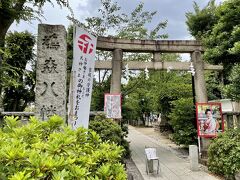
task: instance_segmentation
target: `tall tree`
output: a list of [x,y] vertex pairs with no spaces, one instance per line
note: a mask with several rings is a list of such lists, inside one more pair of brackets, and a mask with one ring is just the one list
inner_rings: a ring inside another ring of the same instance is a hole
[[217,6],[214,4],[215,0],[211,0],[209,4],[205,8],[201,9],[194,3],[194,8],[195,12],[186,14],[187,19],[187,23],[189,30],[194,37],[201,39],[205,47],[204,59],[209,62],[217,64],[222,63],[227,67],[234,64],[236,62],[240,62],[240,29],[240,19],[238,18],[240,15],[240,0],[226,0],[221,4]]
[[195,12],[190,12],[186,13],[186,17],[187,19],[186,23],[189,31],[192,36],[199,40],[203,39],[211,30],[216,22],[217,22],[216,10],[217,6],[215,4],[215,0],[210,0],[208,4],[202,9],[199,6],[195,1],[193,5],[194,11]]
[[240,101],[240,82],[239,84],[240,80],[240,64],[237,64],[232,68],[229,79],[230,83],[224,87],[224,93],[226,96],[226,97],[230,98],[235,101]]
[[[11,55],[3,60],[14,70],[14,74],[12,71],[5,71],[4,76],[7,76],[8,79],[15,79],[17,86],[12,85],[8,85],[8,86],[4,88],[4,100],[3,98],[4,106],[5,111],[23,111],[29,102],[33,102],[34,98],[35,70],[34,66],[35,62],[34,59],[33,48],[35,44],[35,37],[31,34],[27,32],[16,32],[12,33],[8,33],[6,37],[6,43],[5,48]],[[27,62],[29,64],[33,64],[31,71],[26,69]]]
[[[194,7],[195,12],[191,12],[186,14],[187,20],[187,24],[190,32],[196,39],[200,39],[205,47],[204,60],[214,64],[222,64],[224,68],[223,73],[223,78],[224,84],[229,84],[233,82],[230,75],[231,70],[236,64],[240,63],[240,19],[238,18],[240,15],[240,0],[227,0],[223,2],[219,5],[216,5],[214,0],[211,0],[207,6],[202,9],[199,8],[195,2]],[[215,76],[214,74],[213,78],[216,83],[221,81],[220,75]],[[211,81],[208,82],[210,89],[214,89],[215,87],[211,86]],[[212,94],[211,97],[221,97],[216,94]],[[217,87],[219,92],[224,88]],[[229,95],[229,93],[225,93],[225,95]],[[238,70],[235,67],[234,70]]]
[[122,27],[117,30],[117,37],[121,38],[136,39],[164,39],[168,37],[168,35],[166,34],[160,34],[162,29],[166,28],[167,24],[167,21],[161,22],[161,21],[157,23],[155,27],[151,30],[146,27],[147,24],[152,22],[153,18],[157,15],[157,11],[145,11],[144,8],[144,4],[145,3],[141,2],[136,7],[129,15],[125,15],[125,19],[124,23],[122,23],[120,27]]
[[[189,73],[181,72],[177,72],[169,71],[171,72],[155,71],[149,71],[149,79],[145,79],[144,73],[136,77],[131,77],[129,82],[123,88],[123,94],[128,97],[125,100],[125,105],[123,108],[127,109],[129,113],[125,113],[124,117],[130,120],[133,119],[141,119],[144,124],[144,119],[142,118],[144,113],[149,115],[151,111],[152,112],[157,113],[161,113],[163,122],[168,122],[169,119],[168,116],[172,109],[172,101],[176,100],[180,98],[192,98],[191,78]],[[167,54],[163,54],[162,59],[169,61],[178,61],[181,59],[177,55],[173,54],[171,55]],[[131,117],[134,116],[134,118]]]
[[240,19],[238,18],[240,15],[240,0],[227,0],[229,1],[224,1],[224,3],[217,7],[216,11],[217,21],[214,25],[211,30],[211,32],[208,37],[204,38],[204,44],[205,44],[207,48],[205,54],[205,58],[214,63],[233,64],[236,62],[240,62],[240,54],[237,49],[240,43]]
[[[4,43],[6,34],[9,28],[14,21],[26,20],[39,19],[39,16],[42,16],[42,8],[45,3],[48,2],[52,3],[52,1],[50,0],[1,0],[0,3],[0,48],[4,47]],[[60,6],[64,6],[69,7],[69,4],[67,0],[56,0],[56,1]]]
[[[5,41],[6,34],[12,23],[15,21],[19,22],[21,20],[26,20],[26,21],[34,19],[39,19],[40,16],[42,16],[42,8],[45,3],[48,2],[52,3],[54,1],[48,0],[0,0],[0,71],[0,109],[2,105],[1,99],[2,91],[2,75],[3,71],[2,69],[3,57],[3,53]],[[55,0],[55,2],[61,6],[69,7],[70,9],[69,5],[68,0]]]
[[[87,18],[85,24],[80,24],[93,33],[98,36],[115,36],[120,38],[151,39],[165,38],[168,35],[160,34],[160,31],[166,27],[167,22],[159,22],[156,27],[150,30],[145,27],[147,23],[150,23],[157,12],[153,12],[145,11],[143,3],[138,4],[136,8],[129,14],[125,14],[121,12],[121,7],[117,3],[110,0],[101,0],[102,7],[100,7],[98,16],[92,17]],[[103,100],[104,92],[109,92],[109,86],[110,74],[109,70],[100,71],[99,69],[98,75],[95,79],[94,83],[93,92],[94,97],[100,101],[92,101],[92,108],[98,108],[95,110],[102,110],[104,105]],[[150,54],[144,55],[142,54],[138,55],[130,53],[131,54],[125,54],[125,58],[129,60],[149,60],[152,58]],[[97,60],[110,60],[112,57],[112,53],[104,51],[98,51],[96,56]],[[69,63],[72,58],[72,53],[69,53]],[[70,35],[72,31],[70,27],[69,33]],[[71,48],[72,44],[68,46]],[[102,97],[96,97],[100,95]]]

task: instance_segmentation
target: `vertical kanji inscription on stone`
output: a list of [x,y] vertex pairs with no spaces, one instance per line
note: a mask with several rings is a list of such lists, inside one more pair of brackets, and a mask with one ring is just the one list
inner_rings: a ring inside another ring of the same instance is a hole
[[42,120],[46,120],[50,116],[56,114],[62,116],[65,120],[66,114],[66,93],[67,61],[67,54],[66,35],[66,31],[63,25],[55,25],[39,24],[38,29],[37,57],[36,84],[36,96],[35,100],[36,108],[36,115]]

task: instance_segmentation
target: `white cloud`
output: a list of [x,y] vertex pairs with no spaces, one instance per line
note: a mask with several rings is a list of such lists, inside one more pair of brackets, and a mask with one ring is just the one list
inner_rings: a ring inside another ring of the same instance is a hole
[[[185,23],[186,19],[185,14],[187,12],[193,11],[193,0],[186,0],[182,1],[176,0],[142,0],[144,4],[144,9],[148,11],[156,11],[158,12],[153,21],[149,26],[150,28],[155,26],[159,21],[163,21],[168,20],[168,25],[166,29],[161,32],[167,33],[171,39],[185,39],[191,38],[188,31]],[[98,9],[100,6],[100,0],[69,0],[70,5],[74,13],[76,19],[83,22],[86,17],[95,16],[98,14]],[[63,24],[66,28],[70,23],[66,16],[71,14],[67,8],[60,8],[55,2],[53,8],[50,3],[46,3],[43,9],[46,20],[44,18],[41,22],[48,24]],[[14,30],[21,31],[27,30],[37,35],[37,27],[38,21],[34,21],[30,24],[22,21],[19,25],[13,24],[10,30]],[[141,3],[141,0],[135,0],[136,1],[126,0],[117,0],[118,4],[122,7],[122,11],[126,13],[130,13],[134,9],[135,9],[137,4]],[[202,7],[206,6],[209,0],[202,0],[196,2]],[[223,2],[225,0],[216,0],[217,3]]]
[[[45,17],[41,19],[42,23],[49,24],[61,24],[65,26],[67,29],[67,27],[70,23],[68,19],[67,18],[68,15],[71,15],[70,11],[65,7],[61,8],[56,3],[50,4],[51,3],[46,3],[43,8],[44,16]],[[72,0],[68,3],[70,3],[70,7],[72,8],[75,18],[81,21],[83,21],[87,16],[88,18],[91,14],[91,7],[88,7],[92,1],[93,0],[80,0],[82,1],[76,0]],[[36,20],[35,21],[31,21],[31,23],[23,21],[20,21],[19,25],[15,22],[10,28],[10,31],[23,31],[27,30],[35,34],[37,34],[37,27],[40,22]]]
[[[89,0],[81,0],[80,2],[78,1],[79,2],[79,6],[83,7],[87,7],[89,2]],[[72,3],[75,4],[77,3]],[[78,0],[75,0],[76,1]],[[73,1],[74,1],[74,0],[73,0]]]

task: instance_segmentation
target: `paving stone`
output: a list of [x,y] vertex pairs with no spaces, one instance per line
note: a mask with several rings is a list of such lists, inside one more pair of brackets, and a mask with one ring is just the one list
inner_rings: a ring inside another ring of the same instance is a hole
[[[156,179],[161,180],[186,180],[184,179],[191,180],[201,180],[205,179],[210,180],[216,180],[221,179],[206,172],[200,166],[200,170],[195,172],[190,170],[190,162],[186,155],[182,156],[180,154],[176,149],[177,146],[173,144],[166,140],[155,138],[153,139],[154,133],[150,133],[146,135],[136,128],[129,126],[129,130],[128,141],[130,141],[130,148],[132,152],[132,159],[142,176],[144,180],[152,180]],[[145,158],[144,150],[145,146],[152,147],[156,147],[160,160],[160,166],[161,170],[158,175],[156,172],[149,174],[146,173]],[[150,130],[148,127],[148,131]],[[152,130],[154,132],[153,127]]]

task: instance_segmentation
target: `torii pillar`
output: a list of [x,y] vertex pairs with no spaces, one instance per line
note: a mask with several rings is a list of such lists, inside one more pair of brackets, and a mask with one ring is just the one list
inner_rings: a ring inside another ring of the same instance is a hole
[[112,67],[112,71],[111,84],[110,93],[121,93],[121,81],[122,69],[122,65],[123,53],[122,49],[115,49],[113,52]]
[[[193,63],[195,69],[194,84],[195,86],[196,102],[201,103],[206,103],[208,102],[207,95],[206,85],[204,77],[204,63],[201,57],[201,52],[199,51],[194,51],[191,55],[191,59]],[[206,153],[210,143],[210,140],[205,138],[201,138],[201,151],[202,157],[207,155],[207,153]]]
[[196,102],[206,103],[208,102],[207,95],[206,85],[204,77],[204,63],[201,57],[201,52],[199,51],[194,51],[191,55],[191,59],[193,63],[195,70],[194,80],[195,90],[196,98]]

